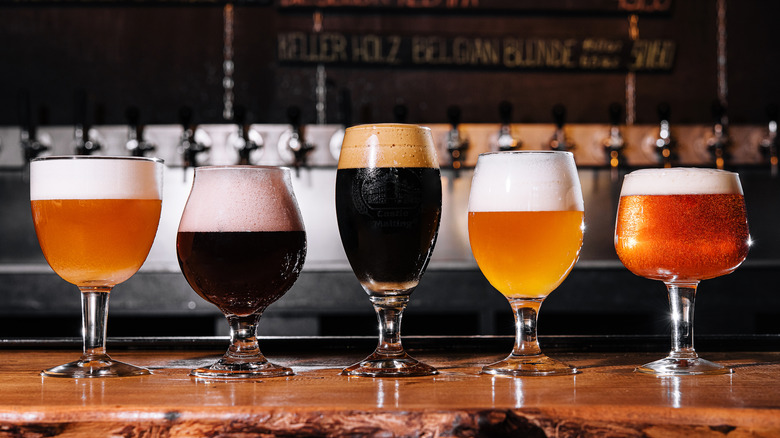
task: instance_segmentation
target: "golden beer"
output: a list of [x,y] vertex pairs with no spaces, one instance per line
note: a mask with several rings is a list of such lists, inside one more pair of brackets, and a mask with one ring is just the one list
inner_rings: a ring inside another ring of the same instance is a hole
[[647,278],[665,281],[693,281],[713,278],[733,272],[746,257],[749,245],[748,227],[744,200],[742,194],[722,194],[633,195],[620,197],[615,238],[616,251],[623,264],[634,274]]
[[31,201],[34,224],[44,256],[54,271],[66,281],[79,286],[113,286],[130,278],[141,266],[147,257],[155,236],[161,211],[161,199],[48,199]]
[[470,212],[468,216],[469,237],[473,254],[483,274],[496,289],[507,297],[544,297],[557,288],[566,277],[576,262],[583,239],[582,222],[583,224],[583,211],[501,211],[497,212]]

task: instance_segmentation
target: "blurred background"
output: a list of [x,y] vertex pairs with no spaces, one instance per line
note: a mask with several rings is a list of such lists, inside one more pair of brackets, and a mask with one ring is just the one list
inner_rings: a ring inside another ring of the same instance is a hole
[[298,283],[261,318],[260,335],[375,335],[375,316],[341,249],[333,206],[335,173],[343,127],[358,123],[401,122],[429,125],[434,132],[444,188],[442,224],[433,258],[404,318],[404,335],[509,334],[513,331],[510,305],[484,279],[471,256],[466,228],[466,211],[471,175],[479,153],[498,149],[571,149],[577,162],[585,198],[586,233],[580,260],[566,281],[544,302],[539,334],[660,334],[669,328],[664,284],[633,276],[619,262],[612,246],[615,214],[622,175],[636,168],[666,166],[720,167],[741,173],[754,245],[744,265],[731,275],[701,283],[696,314],[697,334],[780,333],[780,181],[777,177],[777,105],[780,100],[780,55],[774,30],[780,7],[776,2],[721,0],[515,0],[247,0],[232,2],[209,0],[13,0],[0,6],[0,337],[80,336],[79,291],[52,273],[38,247],[29,211],[28,159],[45,154],[107,154],[159,156],[167,161],[163,213],[155,245],[142,271],[112,292],[108,336],[191,336],[227,334],[222,314],[191,291],[180,272],[175,253],[175,234],[196,165],[248,163],[290,166],[309,241],[307,261]]

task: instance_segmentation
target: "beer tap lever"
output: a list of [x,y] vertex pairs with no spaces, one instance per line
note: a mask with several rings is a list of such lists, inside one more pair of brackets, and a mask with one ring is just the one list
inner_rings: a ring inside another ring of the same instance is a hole
[[457,178],[464,162],[466,157],[466,152],[469,147],[469,140],[462,135],[459,129],[461,118],[461,107],[454,105],[447,108],[447,117],[451,127],[447,135],[447,149],[451,157],[451,163],[454,170],[454,176]]
[[287,111],[287,117],[292,129],[291,134],[287,141],[287,148],[293,152],[294,160],[293,165],[297,176],[299,176],[301,167],[307,167],[307,156],[315,147],[311,144],[306,142],[303,127],[301,123],[301,112],[299,107],[295,106],[290,106]]
[[75,95],[75,119],[73,147],[77,155],[90,155],[99,150],[102,149],[102,145],[97,140],[92,138],[90,134],[90,128],[87,122],[87,98],[85,90],[78,90]]
[[768,128],[767,135],[760,143],[760,147],[763,154],[768,158],[770,165],[771,177],[776,178],[778,174],[778,140],[777,136],[778,120],[778,106],[775,104],[769,104],[766,109],[766,113],[768,117]]
[[567,151],[573,149],[575,145],[566,136],[564,128],[566,116],[566,107],[561,104],[555,104],[552,109],[552,114],[556,127],[556,129],[552,137],[549,142],[550,149],[558,151]]
[[707,142],[708,149],[713,159],[717,169],[723,169],[725,166],[725,162],[728,158],[728,147],[730,143],[728,132],[728,118],[726,113],[726,109],[719,101],[715,101],[711,108],[714,121],[712,135]]
[[42,140],[38,139],[35,126],[32,122],[29,91],[24,89],[19,96],[20,141],[20,144],[25,162],[26,163],[42,154],[50,149],[50,144]]
[[407,123],[408,113],[408,107],[404,104],[396,104],[393,108],[393,114],[395,123],[399,123],[403,124]]
[[609,136],[603,140],[603,145],[606,155],[610,171],[612,181],[615,182],[618,180],[620,167],[624,164],[624,159],[622,155],[622,151],[626,145],[620,130],[620,125],[623,108],[619,103],[611,103],[608,109],[610,123]]
[[199,141],[196,137],[197,126],[193,122],[193,113],[190,107],[185,106],[179,109],[179,120],[183,130],[179,144],[179,148],[182,158],[182,165],[184,169],[185,180],[186,178],[186,172],[188,168],[199,166],[198,157],[208,151],[209,146]]
[[231,144],[238,154],[238,165],[248,165],[252,164],[251,155],[256,151],[260,150],[264,145],[262,137],[254,131],[252,131],[246,121],[246,110],[244,106],[235,106],[233,119],[238,128],[238,132],[234,135],[230,137]]
[[502,151],[513,150],[521,149],[522,142],[513,137],[511,131],[511,122],[513,107],[511,103],[505,100],[499,103],[499,115],[501,124],[497,140],[498,149]]
[[660,161],[664,168],[671,168],[674,160],[676,160],[676,155],[675,151],[676,147],[676,140],[671,136],[670,119],[671,112],[670,107],[667,103],[660,103],[657,108],[658,115],[660,124],[658,137],[655,142],[655,147]]
[[128,138],[125,146],[132,156],[142,157],[146,155],[147,152],[153,151],[157,148],[153,143],[147,142],[144,138],[144,128],[140,123],[140,112],[138,108],[134,106],[131,106],[126,109],[125,115],[128,122]]

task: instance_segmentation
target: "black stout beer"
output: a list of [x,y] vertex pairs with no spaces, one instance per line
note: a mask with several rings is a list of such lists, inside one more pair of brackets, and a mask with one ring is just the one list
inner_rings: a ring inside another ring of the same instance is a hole
[[202,298],[215,305],[226,315],[231,329],[231,345],[226,354],[216,363],[208,367],[193,370],[191,375],[208,378],[236,378],[269,377],[293,374],[291,369],[268,362],[259,350],[256,337],[257,322],[264,310],[289,290],[298,277],[304,263],[307,246],[306,236],[303,223],[292,188],[289,170],[281,168],[256,166],[213,166],[196,168],[192,189],[183,213],[177,234],[177,255],[182,272],[190,285]]
[[401,316],[430,259],[436,239],[441,213],[442,190],[440,174],[430,129],[413,125],[381,124],[356,126],[346,129],[339,160],[336,181],[336,205],[338,225],[343,246],[353,271],[370,298],[377,313],[380,329],[379,344],[374,353],[364,360],[344,369],[342,373],[346,375],[385,377],[418,376],[438,373],[433,367],[418,361],[405,353],[401,345],[400,330]]

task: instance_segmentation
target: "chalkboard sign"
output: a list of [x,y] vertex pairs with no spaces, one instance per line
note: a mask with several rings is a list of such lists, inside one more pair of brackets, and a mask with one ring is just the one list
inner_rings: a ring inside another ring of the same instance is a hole
[[569,14],[578,12],[605,13],[652,14],[669,13],[672,8],[672,0],[545,0],[541,1],[537,0],[279,0],[279,7],[292,9],[300,8],[337,9],[392,9],[412,11],[416,10],[479,11],[544,12],[561,12]]

